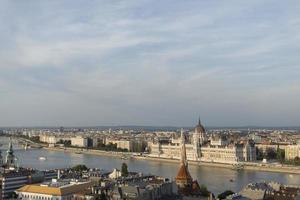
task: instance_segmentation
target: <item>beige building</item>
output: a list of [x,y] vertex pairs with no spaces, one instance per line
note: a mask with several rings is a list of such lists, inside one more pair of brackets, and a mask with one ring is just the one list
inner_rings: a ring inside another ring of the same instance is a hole
[[43,134],[39,136],[39,140],[42,142],[44,142],[50,144],[54,144],[58,142],[58,138],[57,140],[56,136],[45,134]]
[[106,139],[105,144],[106,142],[106,145],[110,143],[118,145],[117,146],[117,148],[128,149],[126,150],[130,151],[132,150],[133,142],[130,140],[120,140],[110,139]]
[[225,163],[246,162],[251,162],[256,160],[256,151],[254,145],[252,144],[246,143],[248,144],[239,144],[223,146],[211,146],[201,147],[201,161],[216,162]]
[[71,144],[72,146],[83,147],[87,147],[88,145],[88,139],[84,137],[80,136],[76,136],[76,137],[71,138]]
[[256,147],[260,150],[265,153],[269,149],[274,150],[272,151],[277,151],[277,149],[286,150],[286,149],[288,145],[289,144],[282,144],[266,143],[258,143],[260,144],[255,144]]
[[285,159],[288,160],[292,160],[296,158],[296,157],[300,157],[300,145],[288,145],[285,150]]
[[[251,162],[256,160],[256,149],[253,143],[240,144],[232,144],[228,145],[226,141],[221,138],[214,140],[213,143],[208,143],[207,140],[206,132],[199,119],[199,124],[195,127],[191,140],[191,142],[185,145],[186,151],[187,160],[196,161],[214,162],[225,163],[247,162]],[[151,152],[150,156],[155,157],[162,157],[166,158],[179,159],[181,150],[180,148],[180,144],[177,139],[173,139],[169,142],[165,143],[157,142],[153,142],[149,143],[149,145]]]
[[73,199],[73,195],[88,188],[90,186],[90,182],[67,181],[58,180],[55,179],[48,183],[48,182],[38,185],[26,185],[21,188],[16,190],[16,192],[19,196],[20,199],[27,200],[37,199],[42,200],[69,200]]

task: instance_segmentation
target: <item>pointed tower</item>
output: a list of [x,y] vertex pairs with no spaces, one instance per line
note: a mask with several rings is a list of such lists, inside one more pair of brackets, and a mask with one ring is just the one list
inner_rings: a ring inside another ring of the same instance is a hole
[[201,121],[200,116],[198,122],[198,123],[194,130],[194,136],[195,138],[198,137],[199,143],[199,145],[201,145],[207,140],[206,135],[206,131],[204,127],[201,123]]
[[14,162],[15,158],[13,149],[12,142],[11,138],[10,137],[9,147],[7,151],[6,160],[6,164],[8,167],[12,167],[14,166]]
[[191,186],[193,181],[191,176],[188,170],[188,166],[186,154],[185,139],[185,138],[182,128],[181,131],[181,153],[180,166],[179,170],[175,179],[177,184],[179,188],[183,188]]
[[185,136],[182,128],[181,130],[181,143],[180,141],[181,145],[181,163],[182,163],[187,166],[188,165],[187,160],[186,153],[185,140]]

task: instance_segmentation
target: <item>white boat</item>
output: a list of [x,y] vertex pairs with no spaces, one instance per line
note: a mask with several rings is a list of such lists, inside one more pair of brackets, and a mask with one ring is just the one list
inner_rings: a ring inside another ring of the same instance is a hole
[[44,157],[39,157],[39,160],[46,160],[48,158]]

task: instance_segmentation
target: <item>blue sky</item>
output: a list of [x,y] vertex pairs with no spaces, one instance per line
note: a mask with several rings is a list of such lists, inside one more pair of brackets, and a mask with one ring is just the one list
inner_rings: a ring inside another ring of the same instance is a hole
[[54,1],[27,1],[5,0],[0,3],[0,126],[44,126],[135,125],[163,125],[190,126],[195,124],[199,115],[206,126],[235,126],[250,125],[283,126],[300,125],[300,1],[265,1],[257,0],[245,1],[163,0],[116,0],[88,1],[84,0]]

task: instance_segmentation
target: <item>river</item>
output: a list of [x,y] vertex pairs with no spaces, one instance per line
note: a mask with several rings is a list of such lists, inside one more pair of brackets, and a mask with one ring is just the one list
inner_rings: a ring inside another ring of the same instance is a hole
[[[17,147],[15,150],[15,154],[18,160],[18,164],[21,166],[39,169],[50,169],[70,167],[79,164],[84,164],[92,168],[99,168],[107,170],[110,170],[114,168],[121,168],[121,164],[124,162],[128,164],[129,171],[141,172],[148,175],[149,173],[166,177],[172,179],[176,176],[179,164],[159,161],[137,160],[133,159],[127,160],[123,160],[118,158],[112,157],[93,155],[69,153],[64,152],[50,151],[43,149],[30,149],[26,151]],[[198,180],[199,184],[203,184],[207,186],[209,190],[217,194],[225,190],[229,189],[236,192],[238,191],[249,182],[268,181],[276,181],[285,184],[291,184],[295,185],[300,184],[300,175],[296,174],[279,173],[243,170],[237,171],[229,169],[200,166],[189,165],[189,169],[193,178]],[[5,150],[7,146],[8,139],[0,138],[0,143],[3,143],[2,150],[2,156],[5,157]],[[41,156],[46,157],[46,160],[38,160]],[[232,178],[233,182],[230,181]]]

